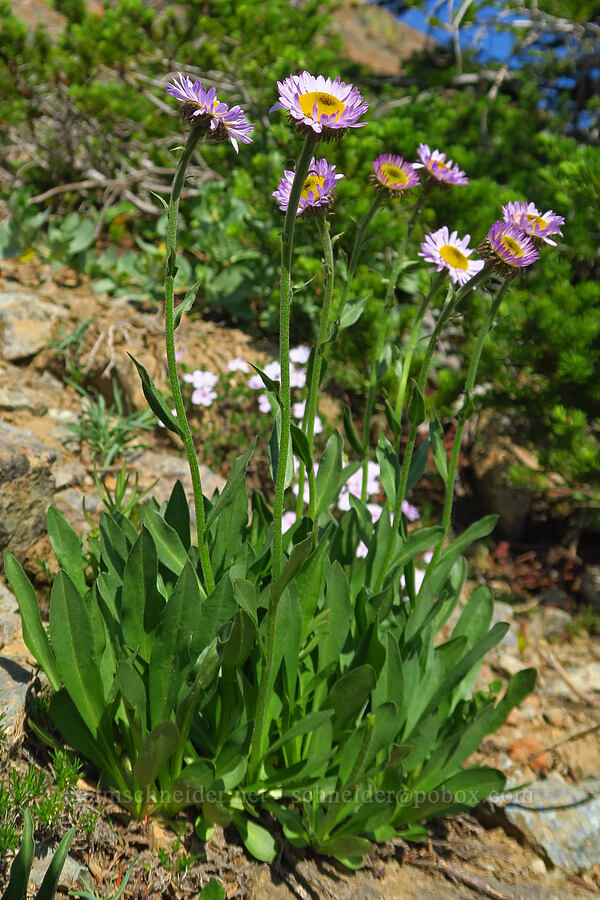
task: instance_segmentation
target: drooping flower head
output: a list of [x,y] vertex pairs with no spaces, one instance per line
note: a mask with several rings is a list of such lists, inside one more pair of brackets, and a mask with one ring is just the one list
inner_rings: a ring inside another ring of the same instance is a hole
[[312,132],[326,139],[340,138],[349,127],[361,127],[367,123],[358,121],[369,107],[356,87],[341,81],[338,76],[334,79],[320,75],[316,77],[305,71],[298,75],[292,74],[278,84],[279,100],[270,110],[283,109],[287,110],[299,130],[308,133]]
[[[328,206],[332,199],[334,190],[338,181],[345,176],[335,173],[336,167],[328,164],[325,159],[316,160],[312,158],[307,176],[302,187],[298,208],[296,215],[299,215],[308,209]],[[279,207],[284,213],[288,209],[290,194],[294,179],[295,172],[285,170],[277,189],[272,195],[279,201]]]
[[545,243],[556,247],[556,242],[550,239],[548,235],[557,234],[562,236],[561,227],[564,223],[564,218],[549,210],[542,215],[532,202],[528,203],[516,201],[510,202],[502,207],[503,221],[515,225],[531,237],[538,240],[538,244]]
[[404,160],[402,156],[391,154],[382,154],[374,160],[372,164],[375,172],[376,185],[392,196],[398,196],[404,191],[420,183],[418,175],[413,165]]
[[417,150],[421,163],[417,163],[413,164],[415,168],[426,168],[428,174],[438,182],[448,185],[452,184],[457,185],[464,185],[468,184],[468,179],[464,173],[457,164],[453,164],[453,160],[447,160],[446,154],[436,149],[431,151],[428,145],[421,143]]
[[491,227],[486,238],[479,247],[479,251],[494,267],[500,273],[506,276],[514,274],[538,260],[539,256],[532,240],[518,226],[505,222],[496,222]]
[[462,285],[466,283],[483,268],[484,262],[480,260],[473,260],[468,257],[475,251],[469,248],[470,235],[468,233],[463,239],[459,238],[457,230],[450,233],[448,227],[444,226],[435,232],[427,234],[421,245],[421,251],[418,255],[423,257],[426,261],[434,264],[439,273],[444,269],[448,271],[453,282]]
[[254,126],[247,120],[244,112],[238,104],[230,108],[226,104],[218,100],[215,87],[206,88],[199,80],[194,81],[188,76],[178,73],[179,81],[175,80],[167,85],[166,91],[184,104],[180,112],[182,118],[202,130],[204,135],[210,134],[213,140],[220,141],[230,140],[237,154],[239,141],[247,144],[252,142],[250,135]]

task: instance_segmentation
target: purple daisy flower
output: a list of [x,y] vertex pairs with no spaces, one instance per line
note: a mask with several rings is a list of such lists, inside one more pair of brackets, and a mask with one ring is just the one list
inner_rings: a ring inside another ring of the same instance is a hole
[[464,185],[468,184],[468,179],[464,173],[457,164],[453,164],[453,160],[447,160],[446,154],[436,149],[431,151],[428,145],[421,143],[417,150],[421,163],[417,163],[413,164],[415,168],[426,168],[429,175],[431,175],[436,181],[448,184]]
[[503,275],[516,274],[518,270],[527,267],[540,258],[532,240],[521,229],[514,225],[506,222],[496,222],[491,227],[486,238],[481,246],[480,251]]
[[[325,159],[316,160],[312,158],[307,176],[302,187],[298,208],[296,215],[299,215],[309,208],[325,207],[331,202],[337,182],[345,176],[335,173],[335,166],[329,165]],[[290,194],[294,179],[295,171],[285,171],[277,189],[272,195],[279,201],[279,207],[284,213],[288,209]]]
[[426,261],[434,264],[439,273],[445,268],[449,273],[452,281],[460,285],[465,284],[484,267],[484,261],[468,259],[475,249],[469,249],[470,234],[468,234],[462,239],[458,237],[458,231],[453,231],[450,235],[448,227],[444,226],[437,231],[427,234],[421,245],[421,251],[418,255],[423,257]]
[[278,83],[279,101],[269,110],[286,109],[300,130],[306,132],[313,132],[327,138],[340,137],[350,127],[361,127],[367,123],[357,121],[369,107],[356,87],[341,81],[338,76],[334,79],[320,75],[316,77],[305,71],[298,75],[292,75]]
[[253,141],[249,135],[255,126],[247,120],[244,112],[238,104],[230,108],[224,103],[218,100],[215,87],[206,88],[199,80],[194,81],[188,76],[178,73],[179,79],[167,85],[166,91],[184,104],[181,111],[181,117],[203,129],[205,134],[211,133],[214,140],[219,141],[230,140],[237,154],[239,141],[247,144]]
[[534,203],[517,202],[510,202],[502,207],[503,217],[504,222],[514,224],[528,235],[555,247],[556,242],[547,237],[552,234],[562,235],[561,227],[564,223],[564,218],[556,214],[551,210],[546,211],[543,215],[539,212]]
[[375,173],[376,183],[392,195],[397,195],[406,190],[419,184],[419,177],[413,165],[404,160],[402,156],[387,153],[379,156],[372,162]]

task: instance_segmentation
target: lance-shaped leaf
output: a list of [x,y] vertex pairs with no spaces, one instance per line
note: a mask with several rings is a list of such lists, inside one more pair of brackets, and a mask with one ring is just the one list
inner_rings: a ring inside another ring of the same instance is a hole
[[183,315],[193,307],[201,282],[197,280],[186,292],[184,300],[175,307],[174,312],[174,329],[177,329]]
[[144,791],[153,785],[159,769],[169,761],[177,748],[179,737],[179,732],[175,724],[167,720],[157,724],[147,736],[135,762],[133,771],[141,790]]
[[123,635],[130,648],[138,651],[143,660],[149,661],[152,642],[152,636],[156,628],[165,601],[157,590],[158,559],[154,543],[148,530],[142,526],[141,532],[129,555],[123,575],[122,596],[122,609],[121,618]]
[[105,707],[100,669],[93,652],[94,638],[90,617],[83,599],[72,581],[64,571],[60,570],[53,583],[51,594],[49,615],[50,637],[61,677],[66,689],[91,733],[95,736]]
[[79,591],[84,594],[87,589],[84,570],[81,539],[69,524],[63,514],[51,505],[47,513],[47,529],[50,542],[61,566],[71,578]]
[[184,567],[169,599],[163,608],[152,647],[149,669],[149,702],[151,727],[156,726],[160,722],[170,717],[173,713],[178,692],[191,665],[190,654],[190,644],[197,627],[201,604],[201,597],[196,574],[189,561]]
[[152,379],[144,366],[140,363],[130,354],[128,354],[137,368],[142,384],[142,390],[150,408],[164,425],[179,436],[182,436],[181,428],[176,418],[173,414],[163,395],[155,385]]
[[6,575],[11,586],[15,593],[21,616],[23,637],[24,641],[37,663],[41,666],[48,678],[53,690],[58,691],[61,687],[63,682],[43,624],[42,624],[37,597],[33,588],[20,564],[10,551],[6,551],[4,561]]
[[245,475],[247,466],[253,454],[255,443],[251,448],[234,460],[229,477],[222,492],[215,501],[206,520],[206,526],[208,529],[211,525],[227,507],[233,503],[239,491],[245,489]]
[[25,900],[34,853],[33,828],[33,822],[29,810],[25,809],[23,814],[24,824],[20,849],[12,864],[8,886],[5,892],[2,896],[2,900]]

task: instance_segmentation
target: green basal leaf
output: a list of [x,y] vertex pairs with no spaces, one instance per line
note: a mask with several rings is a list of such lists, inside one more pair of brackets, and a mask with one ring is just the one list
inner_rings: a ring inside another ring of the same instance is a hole
[[149,504],[145,504],[142,508],[141,517],[143,525],[148,529],[155,545],[159,561],[178,577],[188,561],[188,554],[175,529],[170,526],[156,509]]
[[222,885],[215,879],[211,878],[210,880],[200,893],[198,900],[225,900],[225,891]]
[[460,554],[474,541],[486,536],[492,532],[499,517],[495,515],[489,515],[471,525],[457,538],[446,547],[440,556],[439,563],[445,562],[447,560],[456,558]]
[[235,459],[232,465],[230,475],[223,490],[214,503],[206,521],[206,527],[209,528],[212,524],[235,500],[241,489],[244,493],[244,497],[246,497],[245,488],[245,475],[247,466],[254,452],[254,444],[249,450]]
[[76,827],[72,827],[64,836],[55,852],[52,860],[47,870],[34,900],[53,900],[58,887],[60,876],[67,857],[70,846],[76,831]]
[[121,620],[123,637],[131,649],[138,651],[142,659],[149,661],[152,644],[152,636],[157,626],[164,604],[164,599],[157,590],[158,558],[155,546],[149,531],[143,526],[140,535],[132,548],[123,573]]
[[9,882],[6,890],[2,896],[2,900],[26,900],[30,872],[34,856],[33,823],[29,810],[25,809],[23,813],[24,823],[20,849],[11,866]]
[[181,481],[178,479],[174,485],[164,513],[164,519],[167,524],[176,531],[185,550],[188,552],[191,544],[190,525],[190,513],[188,501]]
[[47,528],[51,545],[61,566],[71,578],[82,595],[87,589],[83,563],[82,546],[81,540],[62,514],[55,508],[50,506],[47,513]]
[[406,489],[406,496],[408,496],[412,490],[420,480],[426,468],[430,447],[430,440],[428,435],[421,443],[414,453],[410,463]]
[[158,772],[162,766],[169,762],[177,747],[179,740],[179,732],[177,728],[172,722],[167,720],[157,724],[148,735],[143,744],[133,767],[133,772],[142,792],[152,786]]
[[7,550],[4,557],[5,572],[10,585],[14,592],[18,603],[22,624],[23,640],[37,662],[43,669],[54,691],[58,691],[63,683],[58,666],[41,619],[37,597],[31,584],[20,564],[11,552]]
[[231,815],[233,823],[249,853],[257,859],[264,862],[271,862],[276,858],[278,850],[278,845],[273,835],[265,828],[253,820],[237,812],[232,811]]
[[96,736],[105,706],[101,677],[97,660],[93,654],[94,638],[90,617],[82,597],[72,581],[64,571],[60,570],[53,583],[50,601],[49,624],[50,637],[59,672],[66,689],[76,706],[92,735]]
[[334,713],[332,723],[334,734],[345,728],[350,727],[369,697],[376,684],[375,672],[370,665],[363,665],[351,670],[336,681],[331,688],[321,707],[322,710],[333,709]]

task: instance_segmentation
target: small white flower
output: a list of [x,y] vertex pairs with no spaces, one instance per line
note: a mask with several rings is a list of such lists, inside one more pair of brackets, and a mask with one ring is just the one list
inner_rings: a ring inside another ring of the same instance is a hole
[[268,396],[267,394],[263,393],[258,396],[258,406],[261,413],[267,413],[271,412],[271,407]]
[[289,353],[290,362],[300,365],[305,365],[308,361],[311,351],[309,346],[305,345],[299,345],[299,346],[292,348]]
[[235,358],[227,362],[227,367],[230,372],[240,371],[246,373],[249,371],[249,366],[246,361],[239,357],[235,357]]

